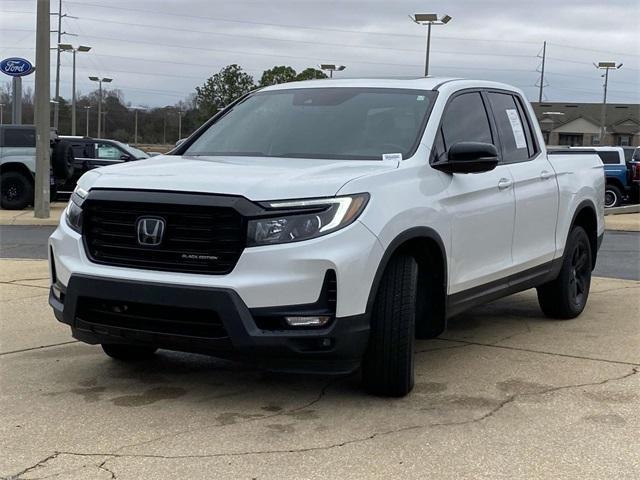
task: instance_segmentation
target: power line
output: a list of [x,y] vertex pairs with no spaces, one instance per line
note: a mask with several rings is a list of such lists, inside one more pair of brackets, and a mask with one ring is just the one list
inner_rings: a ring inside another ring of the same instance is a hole
[[[337,43],[278,38],[270,37],[208,31],[169,27],[163,25],[143,24],[102,19],[98,18],[82,16],[81,20],[102,23],[110,23],[119,25],[139,27],[156,29],[161,28],[162,30],[218,36],[223,36],[235,38],[242,38],[304,44],[334,46],[344,48],[357,48],[398,51],[413,52],[423,52],[419,49],[411,49],[370,45]],[[463,55],[475,55],[530,58],[534,55],[504,53],[500,54],[480,52],[457,51],[445,50],[439,51],[433,50],[437,53],[447,53]]]

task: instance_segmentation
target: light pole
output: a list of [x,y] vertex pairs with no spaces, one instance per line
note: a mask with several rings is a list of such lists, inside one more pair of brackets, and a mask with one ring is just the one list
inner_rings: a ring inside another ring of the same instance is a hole
[[618,69],[622,67],[622,63],[618,64],[612,60],[607,62],[598,62],[597,64],[593,63],[595,67],[600,70],[605,70],[605,74],[601,76],[605,78],[603,86],[604,90],[602,107],[601,114],[600,143],[602,146],[604,143],[604,138],[606,134],[606,104],[607,100],[608,78],[610,69]]
[[76,48],[69,44],[58,44],[59,50],[64,51],[71,51],[73,55],[73,64],[72,69],[73,73],[72,78],[72,128],[71,135],[76,135],[76,52],[87,52],[91,50],[91,47],[81,45]]
[[132,107],[134,111],[134,144],[138,145],[137,144],[138,142],[138,111],[142,109],[143,111],[144,107],[137,106],[133,107]]
[[97,136],[99,139],[101,136],[101,127],[102,105],[102,83],[109,83],[113,80],[107,77],[101,78],[93,76],[90,76],[89,79],[99,83],[99,89],[98,112]]
[[1,103],[0,104],[0,125],[4,124],[3,123],[3,111],[5,104]]
[[446,15],[440,17],[436,14],[430,13],[428,14],[415,14],[409,17],[417,24],[427,25],[427,42],[426,47],[425,70],[425,77],[429,75],[430,46],[431,30],[432,25],[443,25],[452,20],[452,16]]
[[85,136],[88,137],[89,137],[89,111],[91,107],[92,106],[85,106],[84,108],[86,112],[86,131]]
[[336,71],[342,71],[347,67],[343,65],[336,66],[338,65],[332,64],[322,64],[319,66],[321,70],[328,71],[330,72],[330,78],[333,78],[333,72]]
[[177,111],[178,115],[178,141],[182,139],[182,116],[183,112],[180,110]]
[[36,167],[34,187],[34,217],[39,218],[49,218],[50,212],[50,146],[50,34],[50,21],[49,17],[50,7],[50,0],[38,0],[36,18],[36,52],[35,107],[34,116],[36,131]]

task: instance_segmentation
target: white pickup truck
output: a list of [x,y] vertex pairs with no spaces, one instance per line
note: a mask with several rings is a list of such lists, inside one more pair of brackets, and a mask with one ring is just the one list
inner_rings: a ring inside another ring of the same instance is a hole
[[435,337],[445,330],[448,318],[485,302],[535,286],[543,314],[564,320],[578,316],[585,309],[596,255],[603,236],[604,175],[601,159],[590,150],[547,154],[532,108],[518,89],[500,83],[431,77],[412,80],[326,80],[281,84],[249,93],[218,114],[168,155],[90,171],[81,178],[49,246],[52,282],[50,303],[58,320],[70,325],[74,337],[89,344],[101,344],[107,354],[122,361],[147,358],[159,348],[245,358],[266,368],[291,371],[347,373],[361,368],[365,389],[377,395],[403,396],[413,388],[414,339]]

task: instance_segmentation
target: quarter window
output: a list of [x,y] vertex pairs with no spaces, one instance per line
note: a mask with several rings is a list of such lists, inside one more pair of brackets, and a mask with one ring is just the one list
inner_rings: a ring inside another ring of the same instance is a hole
[[465,141],[489,143],[493,143],[492,135],[488,118],[480,92],[474,92],[472,93],[466,93],[455,97],[447,106],[442,123],[442,132],[446,149],[449,149],[453,144]]
[[505,163],[524,161],[529,158],[529,145],[530,141],[527,137],[528,124],[523,119],[513,96],[509,94],[497,93],[488,93],[489,101],[491,105],[502,147],[503,159]]
[[4,130],[4,147],[36,147],[36,138],[35,129],[31,128],[8,128]]

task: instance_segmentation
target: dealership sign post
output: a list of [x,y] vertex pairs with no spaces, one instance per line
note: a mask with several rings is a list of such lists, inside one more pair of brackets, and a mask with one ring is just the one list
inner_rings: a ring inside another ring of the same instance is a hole
[[26,59],[15,57],[11,57],[0,61],[0,71],[3,73],[12,77],[12,123],[17,124],[22,124],[22,82],[21,77],[31,74],[34,70],[33,65]]

